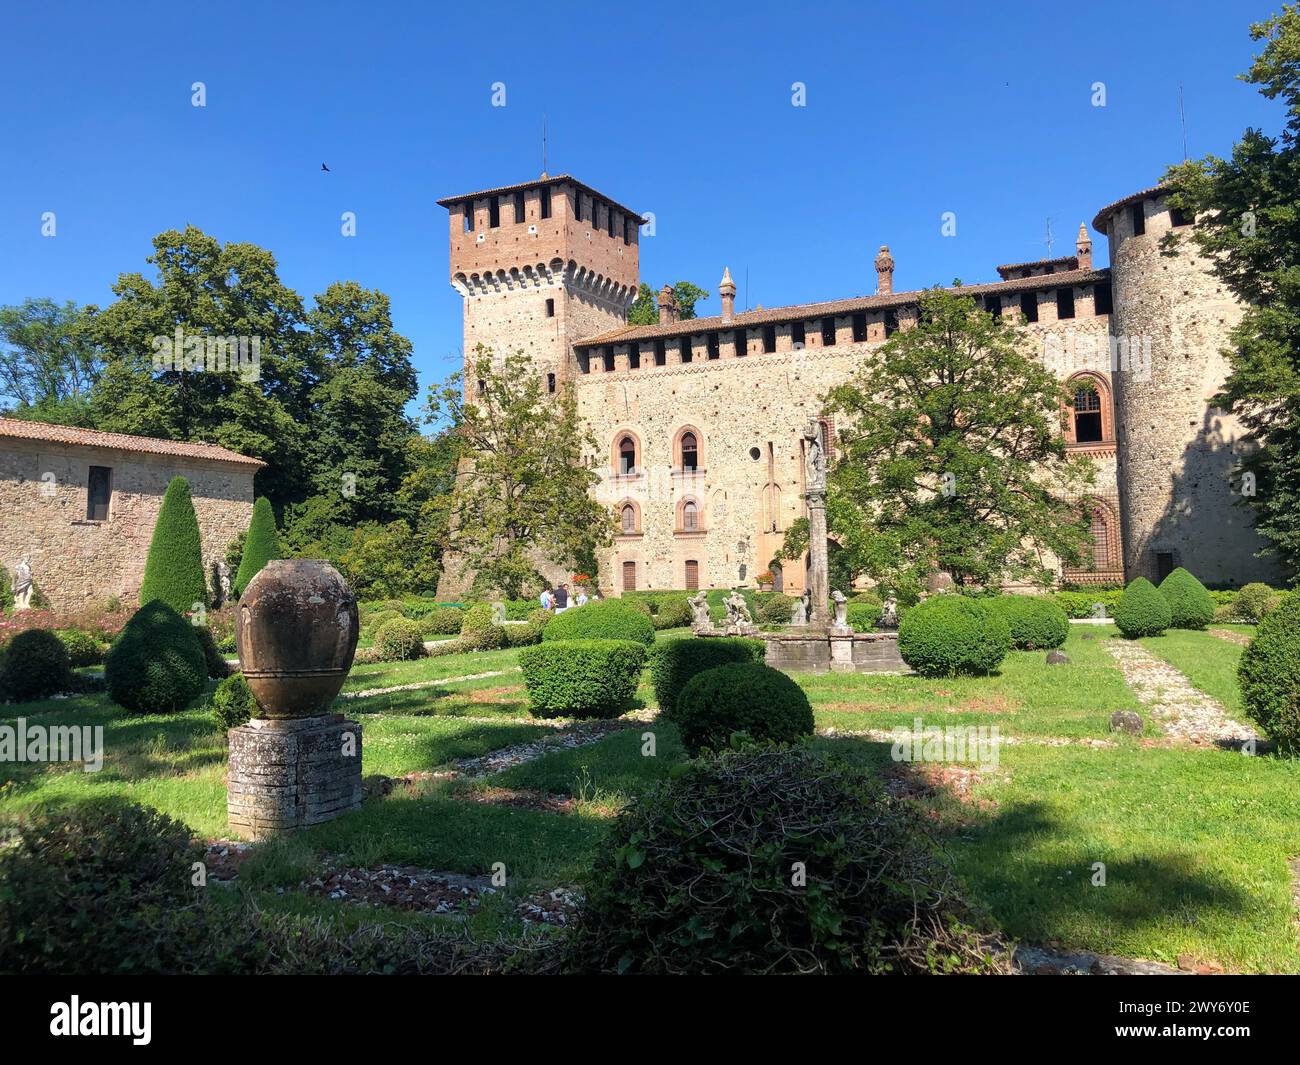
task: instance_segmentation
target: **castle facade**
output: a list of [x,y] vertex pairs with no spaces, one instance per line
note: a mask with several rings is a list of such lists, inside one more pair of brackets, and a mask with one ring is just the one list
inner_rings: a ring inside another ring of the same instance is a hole
[[[778,589],[796,593],[806,586],[806,565],[777,559],[788,527],[804,513],[802,435],[810,417],[820,420],[826,454],[836,456],[835,425],[821,415],[821,400],[894,332],[916,322],[918,291],[893,291],[894,260],[886,247],[877,256],[875,293],[827,302],[737,312],[733,280],[724,268],[720,316],[679,320],[670,288],[660,293],[658,324],[630,327],[625,319],[639,288],[640,215],[569,175],[544,176],[534,181],[440,199],[450,214],[450,281],[462,296],[467,360],[480,342],[498,353],[521,350],[533,359],[550,392],[572,383],[580,412],[603,450],[600,496],[614,511],[619,533],[603,556],[598,581],[603,591],[751,586],[769,570]],[[1068,388],[1061,414],[1067,448],[1094,461],[1097,481],[1079,503],[1091,517],[1091,549],[1086,566],[1061,573],[1068,583],[1110,584],[1143,575],[1155,580],[1184,565],[1207,583],[1226,586],[1279,578],[1252,526],[1236,465],[1251,445],[1237,419],[1212,405],[1228,369],[1221,351],[1242,310],[1187,241],[1191,223],[1172,212],[1160,186],[1126,196],[1097,212],[1092,229],[1109,239],[1110,268],[1093,268],[1091,237],[1081,224],[1074,255],[997,267],[999,281],[962,287],[991,314],[1012,317]],[[446,575],[439,595],[459,595],[458,574]],[[1179,254],[1161,254],[1160,240],[1173,230]]]

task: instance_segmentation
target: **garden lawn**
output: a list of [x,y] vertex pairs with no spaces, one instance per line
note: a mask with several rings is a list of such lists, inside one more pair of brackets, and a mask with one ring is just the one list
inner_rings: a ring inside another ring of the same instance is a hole
[[[1217,700],[1229,713],[1239,717],[1245,714],[1235,673],[1245,647],[1213,635],[1206,631],[1170,630],[1160,636],[1143,638],[1139,641],[1145,648],[1183,673],[1194,687]],[[1233,626],[1238,631],[1244,626]]]

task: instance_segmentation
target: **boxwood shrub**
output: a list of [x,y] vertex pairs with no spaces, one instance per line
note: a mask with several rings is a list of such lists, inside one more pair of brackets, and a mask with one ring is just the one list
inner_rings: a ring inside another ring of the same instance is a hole
[[476,604],[465,610],[460,631],[460,643],[465,651],[482,651],[498,649],[505,645],[505,635],[502,626],[495,623],[492,608],[486,604]]
[[646,657],[646,648],[640,641],[587,639],[567,641],[550,640],[521,650],[519,660],[530,702],[530,712],[537,717],[614,717],[627,710],[635,694]]
[[1279,748],[1289,754],[1300,753],[1300,592],[1291,592],[1282,597],[1277,606],[1265,615],[1240,660],[1237,675],[1243,702],[1253,721],[1278,744]]
[[1232,616],[1246,622],[1258,623],[1279,603],[1280,597],[1271,587],[1264,583],[1252,582],[1242,587],[1235,600]]
[[169,713],[183,709],[206,688],[207,670],[202,646],[194,627],[162,600],[152,600],[137,611],[127,623],[107,653],[105,661],[105,679],[110,697],[118,704],[132,711],[147,713]]
[[[952,874],[936,857],[933,829],[859,770],[798,746],[734,752],[693,762],[643,795],[619,815],[598,854],[566,951],[566,968],[572,971],[639,974],[1004,973],[1010,970],[1006,954],[964,903]],[[807,869],[807,887],[792,885],[792,869]]]
[[214,717],[223,729],[228,730],[245,724],[255,716],[260,716],[260,710],[242,673],[235,673],[222,680],[217,686],[212,697],[212,708]]
[[691,625],[692,620],[692,612],[687,596],[683,595],[665,596],[656,602],[657,609],[654,611],[652,620],[655,630],[663,630],[682,627]]
[[806,695],[796,682],[784,673],[759,662],[735,662],[711,668],[695,675],[684,686],[674,707],[665,716],[678,727],[687,750],[693,757],[705,750],[722,751],[728,749],[733,733],[743,733],[758,742],[791,743],[812,734],[814,727],[813,711]]
[[869,632],[874,630],[883,613],[883,606],[879,603],[865,602],[854,599],[847,604],[846,612],[849,625],[856,632]]
[[452,606],[436,606],[431,610],[425,611],[420,618],[425,636],[429,637],[445,635],[456,635],[460,633],[465,611],[460,608]]
[[220,651],[215,637],[211,630],[205,625],[192,626],[198,638],[204,655],[207,677],[214,679],[222,679],[230,676],[231,670],[224,654]]
[[106,648],[95,636],[83,630],[74,628],[57,630],[55,634],[66,650],[71,668],[77,668],[102,664]]
[[1138,577],[1128,585],[1116,606],[1114,620],[1123,635],[1129,638],[1136,638],[1161,634],[1171,625],[1172,611],[1169,602],[1151,582],[1143,577]]
[[1098,602],[1102,605],[1106,617],[1113,618],[1119,601],[1123,594],[1123,589],[1100,588],[1086,591],[1072,590],[1065,590],[1053,593],[1051,597],[1065,612],[1070,619],[1084,619],[1096,616],[1095,612]]
[[759,623],[769,625],[786,625],[790,623],[795,603],[795,598],[780,592],[756,593],[755,598],[757,612],[755,618]]
[[1048,597],[1036,595],[1005,595],[990,601],[990,605],[1007,621],[1010,630],[1012,647],[1019,650],[1038,650],[1058,648],[1064,644],[1069,634],[1069,620],[1061,607]]
[[592,640],[633,640],[651,646],[655,639],[655,628],[652,618],[642,609],[613,600],[602,601],[571,608],[552,616],[543,633],[543,641]]
[[1209,593],[1199,580],[1185,568],[1179,567],[1167,575],[1159,586],[1159,591],[1169,603],[1171,611],[1170,628],[1202,630],[1215,618],[1215,604]]
[[73,690],[77,685],[71,670],[69,655],[62,641],[51,630],[29,629],[15,635],[0,653],[0,699],[17,702],[30,701]]
[[985,601],[955,594],[940,594],[932,597],[911,608],[900,622],[898,646],[901,657],[912,668],[924,676],[978,675],[991,673],[1004,658],[1011,645],[1010,629],[1005,619]]
[[420,621],[399,617],[386,621],[376,632],[374,642],[384,661],[412,660],[422,657],[424,652],[424,627]]
[[678,696],[687,682],[698,673],[722,665],[735,662],[763,662],[767,645],[760,639],[731,637],[681,637],[662,641],[653,648],[650,655],[651,677],[657,702],[661,710],[666,713],[675,707]]

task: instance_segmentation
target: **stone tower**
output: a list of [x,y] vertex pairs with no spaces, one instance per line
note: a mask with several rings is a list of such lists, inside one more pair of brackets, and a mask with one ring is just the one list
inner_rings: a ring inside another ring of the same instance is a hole
[[[1174,567],[1185,566],[1207,584],[1235,584],[1278,578],[1275,566],[1256,556],[1264,544],[1253,528],[1252,512],[1244,503],[1240,478],[1233,470],[1251,445],[1239,421],[1212,403],[1229,371],[1222,350],[1243,309],[1210,271],[1190,240],[1191,222],[1172,213],[1163,188],[1155,186],[1102,208],[1092,225],[1109,239],[1113,300],[1111,323],[1119,493],[1126,579],[1145,576],[1156,582]],[[1161,240],[1173,232],[1178,254],[1162,254]]]
[[467,362],[480,342],[499,355],[520,350],[533,358],[551,390],[574,375],[572,341],[623,325],[638,288],[638,232],[642,217],[568,175],[543,176],[533,181],[441,199],[437,203],[449,209],[450,281],[463,297],[464,351]]

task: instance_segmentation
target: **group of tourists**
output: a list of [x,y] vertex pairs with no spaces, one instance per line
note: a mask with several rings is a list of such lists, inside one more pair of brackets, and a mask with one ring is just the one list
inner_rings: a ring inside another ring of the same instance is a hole
[[572,595],[564,583],[560,583],[553,589],[544,586],[539,598],[542,608],[548,611],[562,612],[572,606],[581,606],[592,600],[600,598],[594,590],[589,600],[585,587],[579,586],[576,595]]

